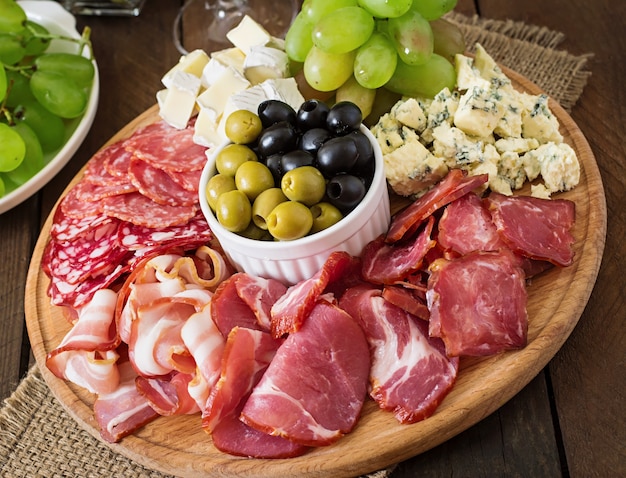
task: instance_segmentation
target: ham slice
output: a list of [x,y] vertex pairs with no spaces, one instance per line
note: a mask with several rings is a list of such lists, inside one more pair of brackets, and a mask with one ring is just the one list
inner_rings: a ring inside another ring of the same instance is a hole
[[399,423],[413,423],[431,416],[451,389],[456,379],[459,362],[458,358],[447,358],[441,339],[429,338],[427,323],[412,316],[407,312],[385,300],[378,289],[371,286],[360,286],[351,289],[345,293],[340,302],[340,306],[358,320],[366,335],[371,350],[372,364],[370,375],[370,395],[382,409],[393,412]]
[[574,255],[572,246],[574,241],[571,230],[575,220],[575,205],[572,201],[561,199],[550,200],[525,196],[515,196],[511,197],[496,193],[492,193],[486,200],[487,204],[497,228],[504,241],[512,250],[533,259],[547,261],[560,266],[568,266],[572,264]]
[[298,331],[289,335],[280,347],[258,385],[254,388],[242,411],[242,420],[247,424],[261,431],[283,437],[305,446],[320,446],[332,444],[355,427],[365,399],[370,362],[368,345],[361,329],[347,313],[321,298],[313,308],[310,315]]
[[453,260],[440,259],[430,266],[431,275],[428,282],[427,300],[431,315],[429,325],[430,336],[440,337],[445,344],[447,355],[452,356],[482,356],[495,354],[504,350],[522,348],[527,342],[527,315],[526,308],[527,296],[524,271],[517,265],[517,260],[510,251],[504,250],[499,252],[475,252]]

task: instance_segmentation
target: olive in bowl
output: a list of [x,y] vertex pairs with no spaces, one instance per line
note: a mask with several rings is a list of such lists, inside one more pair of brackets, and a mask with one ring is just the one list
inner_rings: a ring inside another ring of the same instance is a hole
[[[257,196],[264,201],[243,214],[250,214],[248,225],[239,232],[228,229],[218,221],[215,211],[210,207],[206,191],[210,180],[217,174],[216,159],[229,142],[211,151],[201,176],[199,188],[199,203],[211,229],[230,261],[238,270],[257,276],[276,279],[288,285],[308,279],[320,270],[330,254],[335,251],[344,251],[356,256],[360,255],[365,245],[386,231],[390,221],[389,198],[383,166],[382,152],[375,138],[364,125],[360,125],[358,131],[368,139],[374,154],[374,164],[372,173],[367,182],[366,192],[360,200],[349,212],[338,215],[338,208],[330,203],[327,193],[310,198],[305,202],[291,201],[278,184]],[[287,210],[308,233],[292,239],[275,237],[270,240],[259,240],[257,234],[250,237],[242,236],[243,229],[258,228],[259,224],[269,229],[278,219],[271,214],[280,214],[282,209]],[[264,159],[260,154],[257,160],[262,163]],[[302,168],[314,168],[308,164]],[[288,205],[292,202],[300,206]],[[331,182],[325,179],[327,185]]]

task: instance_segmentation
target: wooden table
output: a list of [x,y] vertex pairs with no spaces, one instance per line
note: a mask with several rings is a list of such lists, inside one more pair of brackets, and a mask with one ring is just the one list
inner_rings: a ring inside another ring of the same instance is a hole
[[[457,11],[497,19],[511,19],[548,27],[563,32],[566,37],[561,47],[575,54],[594,53],[589,66],[593,73],[583,94],[571,113],[591,145],[603,177],[608,213],[608,230],[603,261],[593,293],[577,326],[561,350],[542,372],[516,396],[499,410],[457,437],[428,452],[400,464],[392,477],[425,476],[542,476],[603,477],[626,476],[626,415],[624,408],[626,385],[626,340],[624,323],[626,314],[624,239],[625,235],[626,131],[626,90],[624,86],[626,39],[623,30],[626,19],[626,3],[607,0],[527,0],[523,2],[503,2],[499,0],[458,0]],[[173,22],[181,2],[169,0],[149,0],[139,18],[106,18],[78,17],[78,26],[91,25],[93,43],[100,70],[101,86],[100,104],[94,124],[85,141],[68,165],[40,192],[0,217],[0,313],[3,329],[0,339],[0,399],[9,396],[32,363],[24,320],[24,289],[29,261],[42,224],[64,188],[97,149],[128,122],[154,104],[161,77],[179,58],[171,36]]]

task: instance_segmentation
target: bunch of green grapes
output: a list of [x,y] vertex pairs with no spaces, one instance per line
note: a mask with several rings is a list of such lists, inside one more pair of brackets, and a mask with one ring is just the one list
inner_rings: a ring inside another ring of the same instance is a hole
[[286,35],[286,51],[292,61],[303,64],[303,73],[308,84],[316,90],[324,92],[336,91],[343,97],[362,98],[355,103],[373,102],[376,89],[383,87],[401,95],[432,97],[445,87],[453,88],[455,84],[455,73],[452,60],[456,53],[462,53],[465,48],[463,36],[458,28],[441,17],[456,6],[457,0],[306,0]]
[[[24,11],[15,0],[0,0],[0,197],[25,183],[45,166],[46,158],[63,146],[66,141],[68,122],[83,115],[87,107],[95,73],[88,28],[79,39],[50,34],[43,26],[28,19]],[[77,43],[77,53],[46,52],[52,39]],[[88,47],[90,59],[81,55],[83,49]]]

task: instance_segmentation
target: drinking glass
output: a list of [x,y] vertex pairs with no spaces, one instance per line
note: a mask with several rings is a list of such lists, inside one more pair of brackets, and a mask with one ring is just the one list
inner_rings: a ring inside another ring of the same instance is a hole
[[145,0],[63,0],[62,4],[64,8],[73,14],[78,15],[117,16],[139,16]]
[[276,37],[283,38],[299,10],[301,4],[301,0],[187,0],[181,8],[174,23],[173,30],[173,37],[176,47],[183,55],[196,49],[202,49],[208,53],[233,46],[226,37],[226,33],[239,24],[243,17],[247,15],[263,26],[269,33]]

